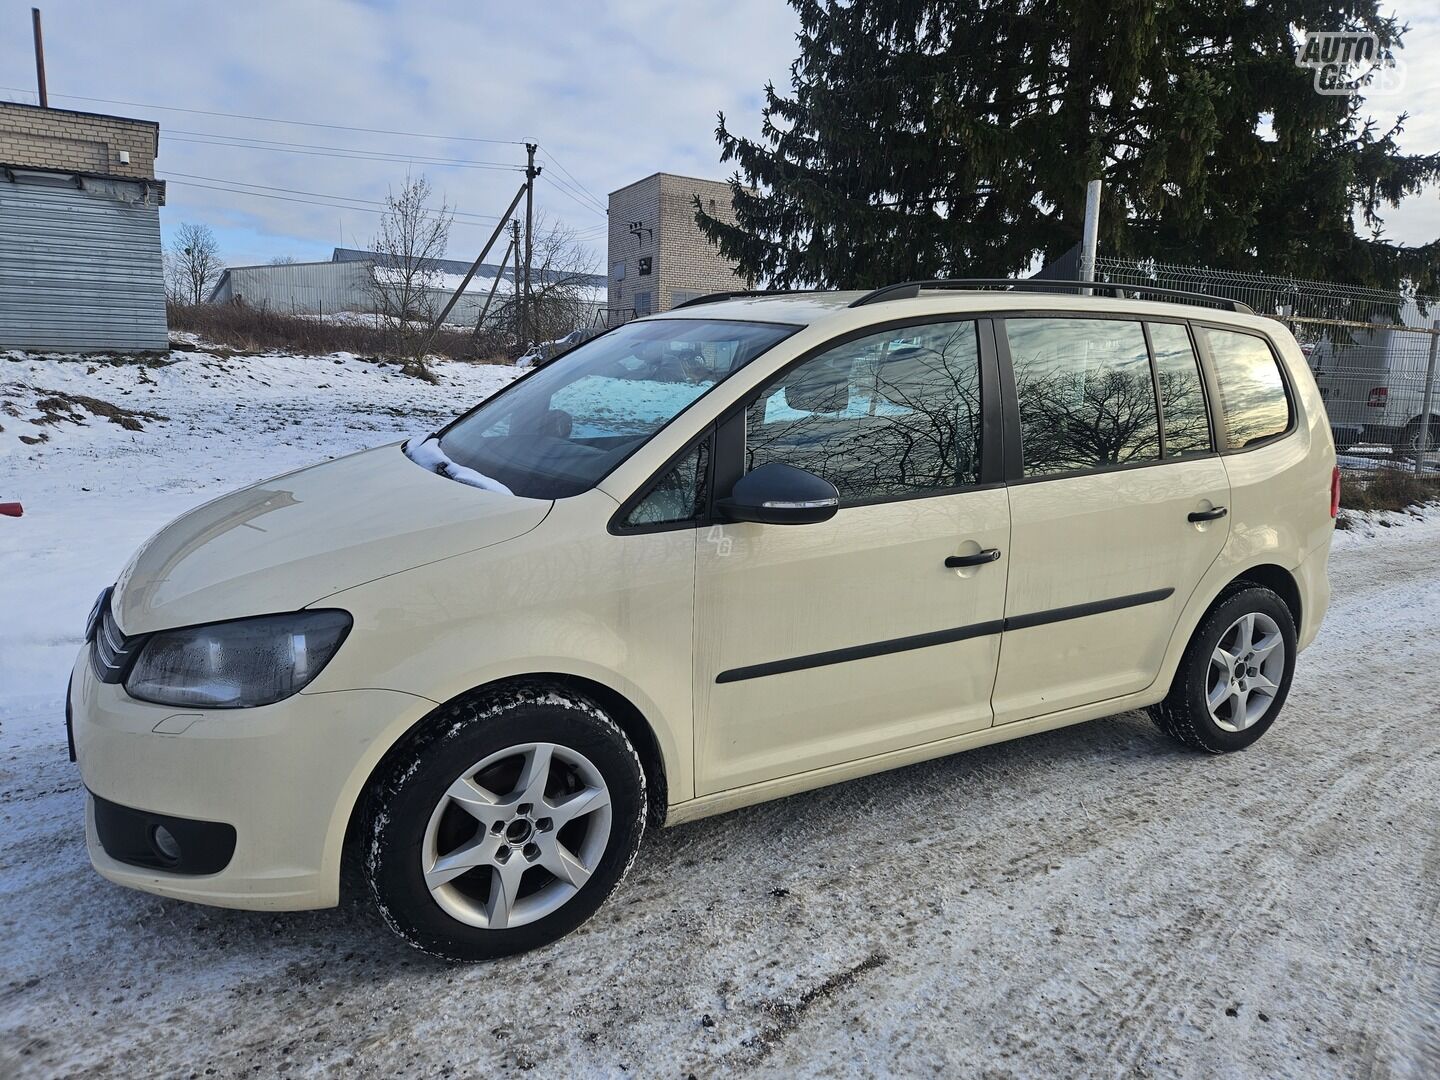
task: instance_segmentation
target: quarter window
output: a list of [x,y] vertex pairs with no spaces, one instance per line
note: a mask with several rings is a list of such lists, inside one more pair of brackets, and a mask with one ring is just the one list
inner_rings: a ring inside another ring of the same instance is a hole
[[1204,327],[1196,327],[1209,351],[1218,384],[1227,445],[1231,449],[1238,449],[1284,432],[1289,428],[1291,415],[1289,401],[1276,358],[1266,341],[1258,336]]
[[1164,455],[1167,459],[1207,453],[1211,450],[1210,430],[1201,375],[1186,326],[1173,323],[1150,323],[1148,327],[1152,346],[1164,427]]
[[981,405],[979,359],[975,322],[967,321],[913,326],[866,336],[831,349],[793,368],[763,390],[746,411],[747,471],[770,462],[783,462],[817,474],[835,484],[844,503],[927,493],[978,483],[980,467]]
[[1040,476],[1160,460],[1159,424],[1154,386],[1144,334],[1138,321],[1058,318],[1008,319],[1005,325],[1014,370],[1020,411],[1025,476]]
[[633,527],[694,521],[701,515],[706,495],[705,486],[708,463],[708,439],[698,444],[655,484],[648,493],[631,511],[624,520],[624,525]]

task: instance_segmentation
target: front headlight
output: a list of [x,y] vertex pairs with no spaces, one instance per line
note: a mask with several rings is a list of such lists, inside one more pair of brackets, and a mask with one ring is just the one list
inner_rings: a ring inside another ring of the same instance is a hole
[[350,614],[340,610],[316,610],[264,616],[155,633],[148,638],[125,681],[125,690],[134,698],[159,704],[206,708],[243,708],[269,704],[293,695],[314,679],[335,653],[353,624]]

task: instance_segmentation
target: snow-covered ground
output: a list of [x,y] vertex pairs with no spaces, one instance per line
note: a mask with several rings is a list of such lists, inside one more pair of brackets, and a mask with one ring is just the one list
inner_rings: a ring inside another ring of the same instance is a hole
[[[628,881],[591,924],[549,949],[489,966],[445,967],[397,942],[362,903],[331,911],[277,915],[200,908],[123,890],[96,877],[85,860],[79,778],[65,756],[61,690],[90,602],[147,534],[190,504],[296,465],[425,431],[506,382],[514,369],[441,364],[439,387],[348,357],[217,358],[196,347],[157,368],[0,357],[0,501],[24,500],[23,519],[0,518],[0,1076],[546,1075],[927,1074],[966,1076],[1422,1077],[1440,1075],[1440,515],[1363,515],[1336,538],[1331,617],[1300,667],[1283,720],[1249,753],[1213,758],[1178,749],[1135,713],[988,748],[650,835]],[[27,421],[56,390],[167,417],[131,431],[102,417],[38,428]]]

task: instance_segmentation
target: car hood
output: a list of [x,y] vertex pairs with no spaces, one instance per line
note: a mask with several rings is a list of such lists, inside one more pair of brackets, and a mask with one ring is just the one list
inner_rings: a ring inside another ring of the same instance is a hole
[[476,489],[435,474],[409,460],[398,444],[366,451],[287,474],[232,493],[187,512],[144,543],[123,572],[115,589],[114,612],[122,632],[127,634],[302,608],[334,593],[374,579],[519,537],[542,522],[553,503]]

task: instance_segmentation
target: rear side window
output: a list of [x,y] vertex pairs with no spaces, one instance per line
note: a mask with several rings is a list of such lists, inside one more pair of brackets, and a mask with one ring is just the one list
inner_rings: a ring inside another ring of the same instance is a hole
[[1254,335],[1198,326],[1197,331],[1208,348],[1219,387],[1222,423],[1229,449],[1239,449],[1285,432],[1290,427],[1291,409],[1284,382],[1275,356],[1265,339]]
[[980,376],[976,323],[968,321],[918,325],[874,334],[839,345],[792,368],[764,389],[748,408],[746,420],[747,472],[772,461],[791,464],[831,481],[845,503],[932,493],[978,483],[980,470],[981,409]]
[[1164,455],[1167,459],[1207,453],[1211,450],[1211,436],[1201,375],[1186,326],[1172,323],[1150,323],[1148,327],[1151,339],[1164,427]]
[[1024,476],[1033,477],[1160,460],[1159,417],[1146,342],[1140,321],[1105,319],[1035,318],[1006,320],[1005,327],[1015,375],[1021,422]]

